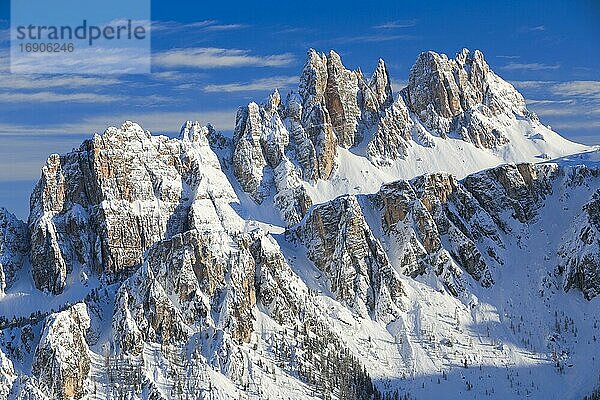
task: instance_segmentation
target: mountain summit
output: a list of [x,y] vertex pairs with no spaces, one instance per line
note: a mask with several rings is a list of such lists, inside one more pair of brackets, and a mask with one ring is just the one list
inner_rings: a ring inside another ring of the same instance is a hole
[[198,122],[186,121],[178,138],[155,136],[130,120],[90,139],[69,153],[49,156],[31,198],[31,210],[27,224],[0,208],[0,399],[366,399],[497,397],[578,398],[595,390],[600,352],[596,342],[600,334],[600,174],[597,151],[568,141],[542,125],[516,90],[492,72],[480,52],[461,51],[453,60],[433,52],[422,53],[411,70],[408,86],[395,93],[384,60],[379,60],[370,79],[345,68],[338,53],[321,54],[310,49],[297,91],[282,96],[276,89],[263,104],[253,102],[239,109],[232,139]]
[[491,71],[481,52],[464,49],[453,60],[431,51],[422,53],[410,71],[408,85],[394,96],[390,78],[384,61],[380,59],[371,78],[366,80],[361,71],[348,71],[337,53],[321,54],[311,49],[308,53],[297,92],[291,92],[283,102],[277,89],[264,104],[251,103],[238,111],[233,142],[233,170],[243,189],[258,203],[273,195],[285,222],[292,223],[298,222],[308,198],[315,202],[328,201],[342,193],[375,192],[382,183],[401,178],[410,178],[426,172],[446,171],[462,177],[470,173],[507,162],[535,162],[584,151],[587,147],[570,142],[541,124],[535,114],[527,110],[524,98],[513,87]]

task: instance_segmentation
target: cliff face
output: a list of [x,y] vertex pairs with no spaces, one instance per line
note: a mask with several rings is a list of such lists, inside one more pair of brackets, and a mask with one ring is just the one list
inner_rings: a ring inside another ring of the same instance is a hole
[[[139,266],[144,252],[154,243],[197,226],[214,223],[221,229],[231,229],[236,221],[221,221],[219,215],[236,198],[232,188],[222,172],[216,156],[210,148],[207,137],[208,129],[189,123],[184,127],[181,140],[172,140],[165,137],[154,137],[134,123],[127,122],[120,128],[109,128],[104,134],[86,142],[77,150],[64,156],[51,155],[42,171],[42,176],[32,195],[29,223],[31,234],[31,260],[35,284],[39,289],[57,294],[64,290],[66,278],[75,268],[108,276],[119,274]],[[199,169],[208,171],[200,176]]]
[[444,55],[429,51],[421,54],[410,72],[408,85],[402,92],[407,99],[410,108],[427,127],[437,131],[444,135],[452,131],[460,133],[465,141],[471,142],[480,147],[493,148],[509,142],[507,136],[503,134],[501,126],[496,125],[494,120],[501,116],[511,118],[519,117],[528,118],[535,122],[537,118],[527,111],[524,98],[511,85],[500,78],[491,70],[480,51],[470,52],[464,48],[453,60]]
[[19,220],[4,208],[0,208],[0,295],[3,294],[6,288],[11,286],[15,280],[26,258],[29,247],[29,236],[26,224]]
[[[578,215],[563,237],[563,244],[559,250],[560,259],[557,268],[557,273],[564,277],[563,286],[565,290],[577,289],[581,291],[586,299],[590,300],[600,294],[600,191],[596,190],[589,201],[582,206]],[[591,175],[598,176],[598,171],[588,171],[584,169],[574,170],[574,176],[579,178],[572,181],[572,187],[575,188],[583,183],[582,180]]]
[[79,303],[64,311],[54,314],[46,319],[41,337],[35,352],[32,370],[33,374],[38,380],[40,386],[51,398],[82,398],[87,392],[85,385],[90,369],[90,360],[89,351],[85,337],[86,332],[91,326],[85,303]]

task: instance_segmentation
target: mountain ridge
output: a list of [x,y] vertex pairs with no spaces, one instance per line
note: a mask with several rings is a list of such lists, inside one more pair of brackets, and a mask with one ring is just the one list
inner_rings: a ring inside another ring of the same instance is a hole
[[410,85],[394,98],[385,63],[380,59],[370,81],[344,67],[338,53],[321,54],[310,50],[297,93],[290,93],[283,102],[277,89],[262,106],[253,102],[237,111],[235,134],[231,139],[198,122],[186,121],[178,138],[154,136],[130,120],[95,136],[68,154],[49,156],[31,199],[28,224],[0,211],[0,262],[2,277],[0,355],[0,399],[105,398],[165,399],[190,397],[199,399],[272,398],[391,399],[439,396],[548,397],[576,398],[593,391],[600,354],[595,345],[600,322],[597,306],[600,290],[600,175],[596,152],[572,155],[591,148],[570,143],[540,124],[517,91],[491,71],[480,52],[461,51],[454,60],[432,52],[422,53],[411,71]]

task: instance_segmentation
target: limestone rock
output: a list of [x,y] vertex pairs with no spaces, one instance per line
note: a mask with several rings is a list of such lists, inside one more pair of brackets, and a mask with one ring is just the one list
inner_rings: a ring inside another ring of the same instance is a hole
[[44,389],[47,395],[53,398],[62,399],[82,398],[86,393],[85,383],[90,370],[90,361],[89,350],[86,342],[85,335],[90,326],[90,322],[85,303],[79,303],[63,311],[49,316],[46,320],[40,341],[36,349],[32,367],[33,373],[39,381],[39,385]]
[[42,170],[42,176],[32,196],[32,207],[29,220],[31,235],[31,256],[34,282],[39,289],[55,293],[63,292],[67,275],[77,266],[90,273],[102,274],[113,279],[123,273],[127,273],[141,264],[143,254],[153,243],[199,225],[213,224],[224,229],[237,229],[235,217],[223,218],[233,214],[230,204],[238,200],[222,170],[206,136],[211,130],[192,123],[185,125],[180,140],[151,135],[135,123],[127,122],[120,128],[108,128],[105,133],[83,143],[80,148],[64,156],[52,155]]
[[590,300],[600,294],[600,190],[597,190],[592,196],[591,200],[584,205],[581,212],[576,218],[572,227],[568,230],[563,239],[564,243],[558,251],[559,257],[558,273],[563,275],[563,286],[566,291],[576,288],[581,291],[586,299]]
[[465,140],[471,142],[480,147],[491,148],[507,143],[509,139],[493,124],[487,121],[502,114],[511,117],[529,117],[524,98],[508,83],[499,78],[489,67],[480,51],[471,52],[464,48],[452,61],[444,54],[438,54],[432,51],[421,53],[410,72],[408,85],[403,91],[403,95],[407,98],[409,107],[428,128],[438,132],[443,138],[452,130],[459,132]]
[[336,294],[337,298],[347,304],[363,316],[371,315],[376,318],[387,319],[390,315],[375,315],[380,302],[390,303],[392,315],[401,309],[401,298],[404,293],[398,274],[391,266],[384,250],[369,228],[357,199],[352,196],[342,196],[334,201],[315,207],[303,223],[296,228],[293,233],[307,248],[307,255],[328,278],[332,292]]
[[26,258],[29,247],[29,235],[26,224],[18,219],[4,208],[0,208],[0,294],[4,293],[5,289],[9,287],[15,280],[18,272]]

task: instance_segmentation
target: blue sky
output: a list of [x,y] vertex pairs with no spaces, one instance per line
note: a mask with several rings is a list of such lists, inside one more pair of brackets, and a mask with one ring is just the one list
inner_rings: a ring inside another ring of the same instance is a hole
[[8,73],[9,1],[0,0],[0,204],[23,218],[27,217],[29,191],[39,176],[39,169],[49,153],[67,151],[92,134],[127,119],[136,120],[152,132],[174,134],[186,119],[198,119],[204,123],[211,122],[220,130],[229,131],[233,128],[236,108],[253,100],[262,101],[275,86],[285,91],[296,86],[307,50],[312,47],[320,51],[337,50],[348,68],[360,68],[369,76],[380,57],[387,61],[395,91],[403,86],[414,60],[421,51],[434,50],[452,56],[463,47],[482,50],[489,64],[499,75],[513,83],[525,96],[531,109],[539,114],[543,122],[567,137],[585,143],[600,144],[600,5],[597,1],[439,1],[339,2],[335,1],[273,2],[194,2],[152,1],[152,29],[153,73],[146,75],[17,75]]

